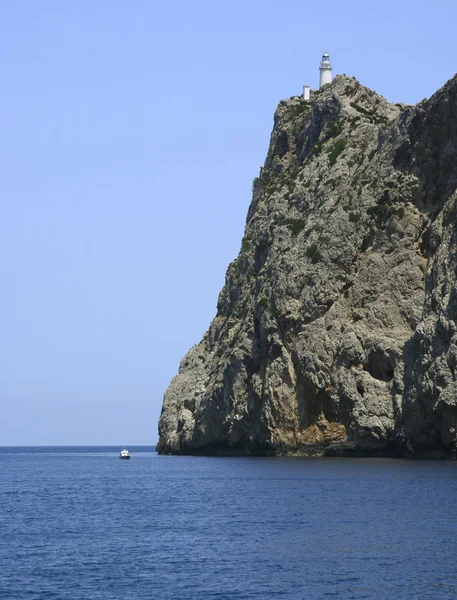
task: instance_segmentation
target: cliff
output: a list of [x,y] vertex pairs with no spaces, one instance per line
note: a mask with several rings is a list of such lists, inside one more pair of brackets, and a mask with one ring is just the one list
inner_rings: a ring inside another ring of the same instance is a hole
[[392,104],[348,76],[338,76],[307,102],[297,96],[279,103],[265,164],[253,185],[253,194],[239,256],[228,267],[225,284],[219,296],[217,315],[200,343],[189,351],[166,392],[159,427],[158,453],[324,454],[456,454],[457,392],[457,296],[455,283],[457,271],[457,75],[430,99],[415,106]]

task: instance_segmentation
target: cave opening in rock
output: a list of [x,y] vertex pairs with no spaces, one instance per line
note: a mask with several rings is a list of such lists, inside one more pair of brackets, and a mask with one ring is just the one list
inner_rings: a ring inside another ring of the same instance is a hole
[[368,354],[364,369],[373,377],[381,381],[388,382],[393,379],[394,371],[395,366],[391,357],[386,353],[378,349],[372,351]]

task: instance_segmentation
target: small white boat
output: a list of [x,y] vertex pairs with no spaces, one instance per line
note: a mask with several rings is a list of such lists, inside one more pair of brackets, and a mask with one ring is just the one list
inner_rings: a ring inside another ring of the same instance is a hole
[[121,459],[127,460],[131,458],[129,453],[127,449],[122,449],[124,450],[121,450],[119,457]]

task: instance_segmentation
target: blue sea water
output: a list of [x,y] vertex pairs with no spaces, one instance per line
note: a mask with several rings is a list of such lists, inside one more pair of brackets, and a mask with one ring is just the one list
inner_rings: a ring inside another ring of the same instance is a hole
[[0,448],[0,598],[10,600],[75,599],[246,600],[278,598],[286,600],[345,599],[455,599],[457,594],[457,462],[368,459],[327,459],[160,457],[149,447],[131,448],[131,461],[118,460],[119,448],[84,447],[78,448]]

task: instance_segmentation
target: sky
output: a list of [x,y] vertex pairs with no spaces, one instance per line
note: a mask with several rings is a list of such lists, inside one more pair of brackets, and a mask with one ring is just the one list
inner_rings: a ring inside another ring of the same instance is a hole
[[253,180],[265,158],[277,102],[300,93],[305,83],[317,88],[321,53],[329,51],[335,73],[347,73],[393,102],[415,103],[432,94],[457,72],[455,33],[457,4],[448,0],[370,3],[358,1],[250,0],[211,1],[97,0],[20,0],[0,3],[0,161],[0,445],[112,445],[155,444],[163,394],[187,350],[199,341],[216,313],[217,298],[228,266],[239,251]]

